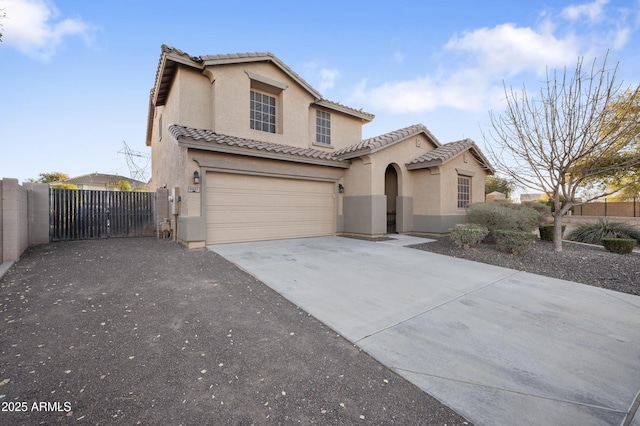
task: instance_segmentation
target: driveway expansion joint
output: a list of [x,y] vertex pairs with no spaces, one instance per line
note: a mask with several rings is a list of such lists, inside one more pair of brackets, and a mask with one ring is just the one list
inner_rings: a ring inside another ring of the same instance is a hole
[[[424,376],[433,377],[439,379],[490,389],[539,399],[576,405],[603,410],[610,412],[622,414],[626,414],[627,412],[600,405],[591,404],[559,398],[555,398],[531,393],[523,392],[515,390],[483,384],[471,381],[461,380],[434,374],[427,373],[408,369],[404,369],[400,367],[391,367],[394,371],[403,372]],[[632,416],[629,421],[633,420]]]
[[448,300],[416,314],[396,322],[360,338],[354,339],[352,343],[357,343],[382,332],[386,331],[406,322],[437,309],[445,305],[460,299],[471,294],[507,279],[508,279],[520,273],[519,271],[514,271],[513,273],[494,281],[465,292]]

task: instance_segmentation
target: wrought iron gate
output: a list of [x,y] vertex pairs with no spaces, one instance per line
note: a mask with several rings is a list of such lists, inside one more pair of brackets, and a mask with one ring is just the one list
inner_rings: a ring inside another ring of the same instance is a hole
[[75,240],[100,238],[152,236],[155,234],[155,193],[145,192],[130,192],[91,190],[81,190],[50,188],[50,241]]

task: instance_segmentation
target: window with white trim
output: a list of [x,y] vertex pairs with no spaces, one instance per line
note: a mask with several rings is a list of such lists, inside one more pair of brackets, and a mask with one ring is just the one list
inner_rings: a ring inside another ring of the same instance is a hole
[[330,113],[324,111],[316,110],[316,143],[321,144],[327,145],[331,145],[331,117]]
[[458,175],[458,189],[457,208],[468,208],[471,198],[471,179],[472,178]]
[[253,129],[271,133],[276,133],[276,98],[267,94],[251,90],[250,95],[250,127]]

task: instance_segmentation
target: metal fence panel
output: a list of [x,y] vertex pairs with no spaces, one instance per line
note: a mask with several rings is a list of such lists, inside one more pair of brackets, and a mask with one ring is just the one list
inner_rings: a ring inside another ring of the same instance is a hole
[[55,188],[50,188],[50,241],[74,240],[99,238],[153,236],[155,232],[155,193],[143,192],[127,192],[92,190],[79,190]]

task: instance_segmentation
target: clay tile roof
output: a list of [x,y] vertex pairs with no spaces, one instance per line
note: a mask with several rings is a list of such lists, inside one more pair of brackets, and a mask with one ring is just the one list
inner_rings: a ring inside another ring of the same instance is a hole
[[443,164],[458,156],[465,151],[469,150],[476,160],[487,170],[493,172],[493,169],[476,144],[471,139],[465,139],[445,144],[407,163],[408,168],[430,167]]
[[271,52],[248,52],[246,53],[233,53],[225,54],[205,55],[200,58],[204,61],[212,61],[232,59],[233,60],[249,58],[252,59],[264,57],[276,58]]
[[342,158],[352,158],[359,155],[372,153],[406,139],[420,133],[425,133],[432,141],[436,146],[440,146],[439,142],[423,124],[417,124],[404,128],[364,140],[358,143],[334,152],[334,156]]
[[248,139],[220,134],[214,132],[210,130],[198,129],[172,124],[168,129],[172,136],[179,141],[180,138],[188,138],[195,141],[203,141],[211,144],[211,147],[198,147],[204,149],[210,148],[215,151],[222,147],[240,148],[260,152],[282,154],[293,158],[298,157],[322,160],[339,164],[349,164],[345,161],[334,157],[331,152],[308,148],[302,148]]

